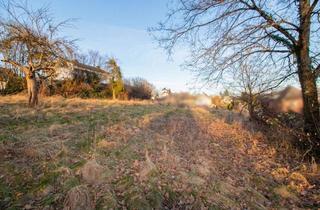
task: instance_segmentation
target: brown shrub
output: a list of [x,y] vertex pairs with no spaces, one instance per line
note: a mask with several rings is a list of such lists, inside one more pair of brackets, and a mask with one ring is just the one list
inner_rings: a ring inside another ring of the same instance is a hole
[[93,89],[89,84],[68,80],[66,81],[64,81],[61,88],[62,94],[62,95],[66,97],[73,96],[77,96],[83,98],[88,98],[93,91]]
[[133,79],[126,81],[125,88],[128,94],[129,99],[130,98],[141,99],[151,99],[153,91],[154,91],[155,87],[150,83],[146,80],[141,78],[133,78]]

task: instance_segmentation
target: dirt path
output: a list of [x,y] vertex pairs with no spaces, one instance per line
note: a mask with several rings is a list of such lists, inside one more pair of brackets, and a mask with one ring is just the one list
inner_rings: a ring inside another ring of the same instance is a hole
[[244,209],[312,208],[319,205],[319,187],[316,181],[308,177],[317,177],[317,169],[308,166],[296,168],[297,162],[288,156],[279,154],[276,148],[270,145],[261,133],[253,132],[232,114],[225,115],[215,111],[199,108],[188,108],[160,105],[141,102],[125,102],[117,103],[95,100],[75,100],[47,99],[36,111],[19,104],[23,98],[4,98],[0,104],[0,160],[0,209],[61,209],[69,192],[77,186],[85,186],[88,191],[88,197],[95,209]]

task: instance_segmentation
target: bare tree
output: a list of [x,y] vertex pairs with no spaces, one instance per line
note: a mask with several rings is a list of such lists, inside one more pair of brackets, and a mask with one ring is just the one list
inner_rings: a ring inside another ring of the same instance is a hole
[[151,99],[153,94],[155,90],[155,87],[145,79],[138,77],[125,81],[126,90],[128,93],[130,98],[143,99]]
[[[64,38],[59,38],[58,35],[59,29],[67,23],[67,21],[55,24],[54,20],[50,17],[48,8],[44,7],[36,10],[29,8],[27,4],[21,4],[12,1],[2,2],[1,6],[4,13],[0,20],[0,52],[3,58],[3,62],[10,65],[15,68],[19,69],[24,75],[27,81],[27,85],[29,97],[29,105],[34,106],[38,103],[38,92],[37,77],[47,78],[51,76],[55,73],[56,65],[64,65],[66,62],[66,57],[72,53],[73,46],[73,42],[69,41]],[[11,52],[16,50],[17,49],[21,56],[17,56]]]
[[228,78],[227,82],[228,86],[232,89],[234,93],[240,95],[240,99],[244,102],[248,109],[251,120],[256,117],[256,110],[259,106],[259,102],[258,98],[262,95],[271,91],[278,87],[282,84],[283,78],[288,75],[278,75],[278,70],[270,62],[266,61],[261,61],[256,57],[252,57],[249,59],[244,60],[246,61],[236,63],[233,65],[233,69]]
[[75,59],[84,64],[93,66],[103,68],[107,67],[106,66],[107,61],[108,57],[106,56],[100,55],[102,54],[98,51],[94,50],[90,50],[86,52],[88,53],[84,53],[80,52],[74,54]]
[[319,36],[320,23],[319,19],[320,11],[319,0],[175,0],[167,19],[156,28],[152,29],[160,43],[164,47],[171,53],[175,46],[181,42],[190,44],[192,54],[192,58],[188,66],[197,72],[205,82],[213,82],[222,77],[224,73],[230,70],[235,63],[246,59],[254,55],[258,55],[260,60],[271,60],[284,75],[283,80],[294,73],[298,75],[303,94],[304,108],[304,124],[305,130],[313,139],[318,151],[320,151],[320,133],[319,126],[320,118],[318,96],[316,83],[320,70],[319,57],[320,59]]
[[102,56],[99,52],[100,51],[93,50],[89,50],[88,53],[88,59],[89,65],[102,67],[102,66],[106,64],[106,62],[107,58]]
[[75,53],[74,58],[75,59],[80,62],[80,63],[89,65],[89,59],[87,54],[79,52],[80,53]]

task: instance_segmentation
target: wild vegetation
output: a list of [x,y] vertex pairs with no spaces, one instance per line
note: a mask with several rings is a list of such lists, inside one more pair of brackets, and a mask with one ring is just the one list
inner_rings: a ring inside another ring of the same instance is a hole
[[277,133],[275,129],[269,136],[255,130],[256,125],[235,113],[221,110],[212,110],[205,108],[155,104],[150,102],[115,102],[107,100],[87,99],[67,99],[60,97],[43,98],[36,110],[25,105],[25,96],[3,96],[0,101],[1,113],[0,140],[1,166],[0,205],[1,209],[61,209],[76,205],[85,205],[97,209],[177,209],[196,208],[231,209],[250,208],[254,209],[287,208],[314,208],[319,205],[319,170],[315,161],[301,164],[298,157],[299,153],[286,141],[288,137],[285,133]]
[[[131,86],[135,93],[130,95],[126,90],[121,71],[116,59],[101,55],[98,51],[90,50],[86,53],[78,52],[74,40],[68,40],[63,37],[58,36],[63,27],[70,25],[71,20],[66,20],[59,23],[56,23],[50,13],[49,8],[45,7],[37,9],[33,9],[26,3],[2,1],[0,5],[5,15],[0,22],[0,48],[3,67],[1,67],[0,78],[7,86],[4,90],[0,89],[0,94],[9,94],[21,92],[26,89],[29,96],[29,106],[37,106],[39,93],[49,96],[58,94],[67,97],[78,97],[87,98],[91,97],[121,99],[133,98],[142,99],[150,99],[151,95],[144,92],[138,92],[143,90],[138,82]],[[73,60],[89,66],[98,68],[104,71],[109,72],[111,76],[107,79],[109,84],[100,84],[102,79],[94,73],[88,73],[74,72],[73,77],[62,80],[57,78],[58,68],[67,68],[69,64]]]
[[13,3],[9,3],[1,2],[1,6],[7,13],[6,19],[3,17],[0,22],[1,40],[0,48],[3,59],[1,61],[15,68],[19,69],[25,76],[29,98],[29,105],[34,106],[38,104],[38,92],[37,77],[49,77],[55,73],[55,67],[65,63],[68,55],[70,55],[73,46],[71,41],[58,37],[57,34],[61,27],[68,22],[55,23],[46,8],[42,8],[37,10],[33,10],[27,7],[27,5],[16,5]]
[[[191,60],[187,61],[185,67],[195,73],[202,86],[224,83],[225,91],[215,96],[172,91],[168,86],[159,91],[148,81],[140,77],[126,78],[118,59],[104,55],[94,49],[84,52],[71,40],[65,38],[59,29],[69,25],[69,20],[56,23],[47,7],[36,9],[23,2],[0,1],[0,28],[0,209],[62,209],[66,210],[93,209],[304,209],[320,209],[320,169],[318,165],[320,150],[320,119],[318,87],[320,71],[319,53],[320,5],[318,0],[281,1],[253,0],[179,0],[171,1],[171,8],[167,20],[151,30],[162,47],[171,55],[176,46],[190,47]],[[291,86],[281,89],[284,85],[296,80],[300,83],[301,90]]]
[[[317,84],[319,78],[320,66],[319,58],[320,54],[318,49],[320,22],[319,18],[320,10],[320,4],[318,0],[290,0],[286,1],[278,0],[253,0],[225,1],[215,0],[211,1],[195,0],[178,0],[172,2],[167,18],[157,27],[151,29],[162,47],[166,49],[170,55],[177,46],[182,44],[189,45],[192,57],[186,67],[197,73],[204,83],[208,84],[222,80],[226,77],[234,75],[234,69],[241,72],[241,65],[257,66],[258,75],[261,67],[268,66],[268,72],[265,76],[273,83],[280,85],[284,81],[293,77],[298,79],[301,87],[304,105],[303,112],[305,134],[310,135],[309,141],[315,153],[320,152],[320,131],[319,127],[320,117]],[[235,83],[239,81],[238,76]]]

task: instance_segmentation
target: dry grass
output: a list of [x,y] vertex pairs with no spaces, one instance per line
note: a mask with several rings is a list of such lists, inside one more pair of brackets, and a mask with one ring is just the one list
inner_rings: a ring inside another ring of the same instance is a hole
[[60,209],[83,204],[74,202],[81,197],[97,209],[241,209],[314,208],[319,207],[319,179],[320,175],[317,164],[314,160],[310,163],[301,164],[299,156],[283,155],[283,149],[270,143],[262,133],[254,132],[253,125],[235,113],[211,110],[202,108],[155,104],[149,102],[115,101],[88,99],[67,99],[59,97],[43,98],[40,105],[37,109],[28,108],[25,102],[26,96],[19,96],[0,97],[0,209],[19,209],[29,207],[36,209]]
[[93,204],[92,205],[92,200],[90,197],[87,187],[83,186],[79,186],[72,188],[67,194],[64,204],[64,206],[63,210],[84,210],[82,209],[90,210],[95,208],[92,208]]

